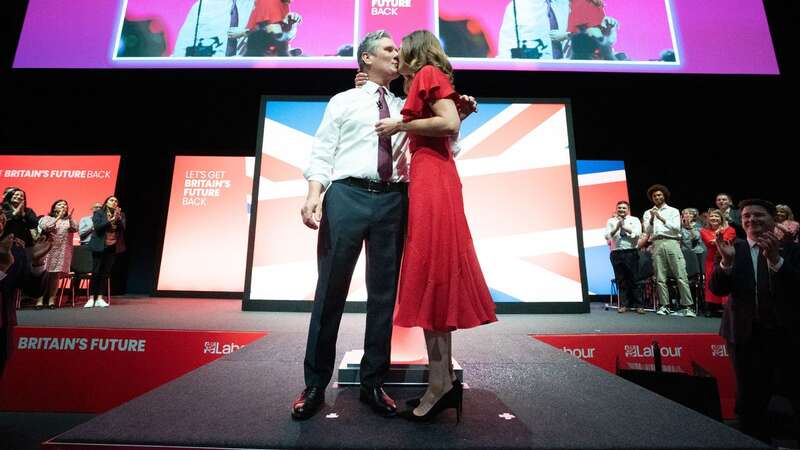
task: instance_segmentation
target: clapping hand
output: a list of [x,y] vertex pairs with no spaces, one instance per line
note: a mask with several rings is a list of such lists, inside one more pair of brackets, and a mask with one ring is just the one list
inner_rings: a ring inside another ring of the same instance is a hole
[[25,202],[21,201],[17,206],[13,208],[12,213],[15,216],[22,216],[25,209]]
[[42,266],[44,258],[50,250],[53,244],[52,240],[48,237],[42,237],[32,246],[32,266]]
[[656,207],[654,207],[650,209],[651,216],[649,221],[651,225],[654,223],[654,220],[657,216],[658,218],[658,208]]
[[299,13],[295,12],[291,12],[286,15],[285,22],[289,25],[298,24],[302,22],[302,17]]
[[779,249],[780,251],[780,241],[773,231],[767,231],[756,239],[756,243],[771,266],[775,266],[779,261],[780,257]]
[[717,232],[714,242],[721,259],[722,264],[728,267],[732,266],[735,255],[735,248],[732,242],[724,239],[723,233]]

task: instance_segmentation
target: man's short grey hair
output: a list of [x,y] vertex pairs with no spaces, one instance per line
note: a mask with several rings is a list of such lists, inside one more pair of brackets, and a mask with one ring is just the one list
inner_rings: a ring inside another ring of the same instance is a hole
[[357,56],[359,68],[360,71],[365,72],[367,68],[362,59],[363,53],[375,54],[375,51],[378,45],[378,41],[384,38],[387,38],[391,39],[391,35],[385,30],[377,30],[369,33],[365,36],[359,45],[357,52]]

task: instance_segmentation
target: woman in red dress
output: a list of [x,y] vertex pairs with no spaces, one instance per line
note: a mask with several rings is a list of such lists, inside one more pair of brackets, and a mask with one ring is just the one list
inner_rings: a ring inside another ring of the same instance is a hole
[[292,0],[256,0],[247,24],[247,47],[243,56],[289,56],[289,41],[294,37],[295,25],[303,19],[299,14],[291,12],[289,8]]
[[603,20],[605,17],[604,4],[604,0],[571,0],[570,5],[570,12],[568,21],[567,32],[572,33],[577,33],[582,29],[595,28],[600,28]]
[[384,119],[375,127],[379,134],[393,134],[399,131],[407,132],[412,158],[410,172],[408,228],[399,284],[397,309],[393,324],[403,327],[420,327],[424,330],[429,362],[429,382],[427,392],[419,399],[408,403],[417,408],[400,415],[415,421],[430,420],[444,409],[455,408],[460,419],[462,387],[453,373],[451,332],[458,329],[470,328],[496,321],[495,306],[480,267],[464,212],[461,184],[453,157],[452,143],[461,125],[457,104],[459,97],[452,84],[453,75],[452,68],[435,35],[420,29],[403,38],[399,58],[399,71],[406,77],[413,77],[402,113],[404,119]]
[[729,226],[723,213],[718,209],[709,209],[706,227],[700,230],[701,238],[706,246],[707,252],[705,262],[705,289],[706,317],[721,310],[722,305],[727,304],[727,296],[722,297],[713,294],[709,288],[709,280],[714,268],[714,261],[717,254],[717,248],[715,244],[718,235],[722,236],[723,240],[728,241],[733,241],[736,237],[736,232],[734,228]]

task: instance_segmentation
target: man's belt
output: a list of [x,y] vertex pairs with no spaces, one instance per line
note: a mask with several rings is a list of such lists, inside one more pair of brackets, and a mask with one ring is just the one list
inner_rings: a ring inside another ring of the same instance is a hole
[[681,239],[680,237],[676,237],[661,235],[657,235],[652,238],[653,241],[660,240],[673,240],[680,241]]
[[335,181],[347,184],[347,185],[360,188],[370,192],[384,193],[389,192],[407,192],[407,183],[403,182],[388,182],[365,179],[361,178],[350,177]]

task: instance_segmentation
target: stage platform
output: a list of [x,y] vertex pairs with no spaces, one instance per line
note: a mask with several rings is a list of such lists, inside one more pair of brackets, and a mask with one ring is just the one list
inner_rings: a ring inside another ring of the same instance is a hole
[[[454,334],[454,354],[464,368],[465,390],[463,421],[456,426],[454,410],[448,411],[431,424],[412,424],[403,420],[379,418],[358,401],[358,388],[328,388],[324,410],[307,422],[291,421],[288,405],[302,388],[302,352],[305,342],[308,314],[290,313],[240,312],[238,302],[226,300],[119,298],[110,309],[38,311],[20,311],[21,325],[40,326],[254,330],[269,330],[269,336],[101,415],[71,418],[70,429],[45,443],[45,449],[160,448],[252,449],[301,448],[421,448],[710,449],[758,449],[767,447],[730,428],[531,338],[528,334],[623,333],[709,333],[717,329],[718,319],[670,317],[615,313],[595,303],[590,314],[566,315],[502,315],[498,323]],[[363,348],[363,314],[345,314],[340,332],[337,364],[346,350]],[[419,388],[393,388],[388,391],[398,400],[418,396]],[[38,416],[26,413],[18,422]]]

